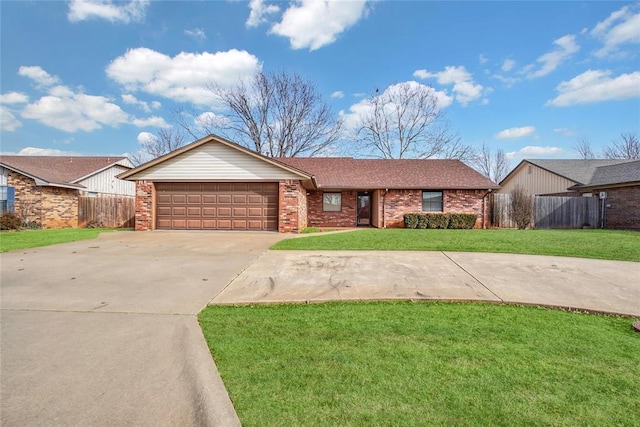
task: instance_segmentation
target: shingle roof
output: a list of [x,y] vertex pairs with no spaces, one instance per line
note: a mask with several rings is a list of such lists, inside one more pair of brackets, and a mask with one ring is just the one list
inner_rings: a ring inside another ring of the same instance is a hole
[[314,175],[319,188],[384,189],[498,189],[498,185],[458,160],[423,159],[358,159],[342,157],[316,158],[276,158],[275,160]]
[[127,157],[115,156],[110,157],[52,156],[29,156],[7,155],[0,155],[0,165],[40,180],[52,185],[68,185],[81,188],[83,187],[75,182],[94,173],[125,160]]
[[630,162],[630,160],[616,159],[590,159],[586,160],[580,159],[525,159],[525,161],[580,184],[584,184],[590,181],[598,168],[602,166],[608,166]]
[[597,167],[590,180],[582,185],[577,185],[570,188],[582,188],[600,186],[607,186],[619,184],[623,184],[636,183],[640,182],[640,160],[636,160],[617,164]]

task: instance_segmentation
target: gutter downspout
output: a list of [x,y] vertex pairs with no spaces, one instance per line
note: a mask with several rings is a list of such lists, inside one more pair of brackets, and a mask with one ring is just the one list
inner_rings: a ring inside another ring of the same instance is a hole
[[484,194],[482,199],[483,201],[483,216],[482,227],[483,229],[487,229],[487,219],[488,213],[486,207],[486,199],[488,195],[492,193],[492,189],[488,189],[486,193]]

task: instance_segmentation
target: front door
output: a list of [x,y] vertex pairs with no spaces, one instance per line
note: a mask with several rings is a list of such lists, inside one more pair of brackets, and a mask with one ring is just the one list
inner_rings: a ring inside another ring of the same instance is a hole
[[371,223],[371,197],[369,192],[358,192],[357,197],[357,226],[369,226]]

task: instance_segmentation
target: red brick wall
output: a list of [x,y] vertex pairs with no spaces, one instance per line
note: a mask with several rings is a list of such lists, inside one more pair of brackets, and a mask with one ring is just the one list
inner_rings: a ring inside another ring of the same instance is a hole
[[636,186],[603,189],[599,190],[593,190],[593,194],[597,194],[601,191],[606,191],[607,195],[606,204],[611,206],[606,209],[605,224],[605,228],[618,229],[640,230],[640,185]]
[[[422,190],[390,190],[383,196],[384,202],[384,219],[387,227],[391,228],[400,227],[404,227],[404,213],[416,213],[422,211]],[[483,197],[486,192],[485,190],[445,190],[443,193],[443,212],[448,213],[470,213],[478,215],[475,227],[478,228],[482,227],[486,209],[483,209]]]
[[152,181],[144,180],[136,181],[135,217],[135,231],[146,231],[154,229],[153,206],[153,197],[154,187]]
[[483,207],[483,197],[486,193],[486,190],[448,190],[444,192],[444,212],[461,213],[467,213],[476,214],[477,218],[475,228],[481,228],[483,225],[484,215],[485,213]]
[[307,214],[305,206],[306,191],[302,186],[300,182],[295,180],[284,180],[279,182],[279,199],[278,232],[289,232],[298,233],[306,228],[307,220]]
[[326,191],[329,192],[340,192],[342,195],[342,208],[340,212],[323,212],[322,197],[324,191],[310,191],[307,197],[308,213],[308,225],[312,227],[356,227],[356,205],[357,191]]
[[15,212],[25,221],[32,221],[38,223],[44,228],[65,228],[78,226],[78,200],[79,190],[56,187],[37,186],[35,180],[10,170],[8,174],[7,185],[15,188]]

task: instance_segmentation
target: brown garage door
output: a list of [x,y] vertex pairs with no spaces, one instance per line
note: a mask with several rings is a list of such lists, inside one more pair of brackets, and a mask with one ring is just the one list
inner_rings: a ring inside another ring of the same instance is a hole
[[277,230],[278,192],[278,183],[156,183],[157,205],[157,221],[156,225],[158,229],[199,229],[222,230]]

